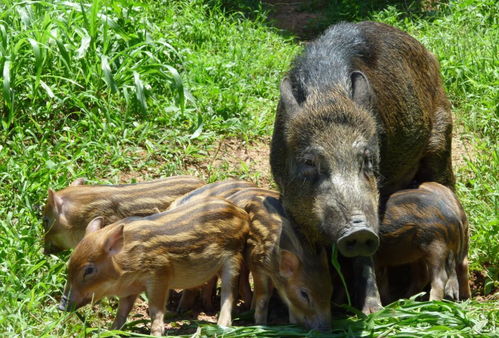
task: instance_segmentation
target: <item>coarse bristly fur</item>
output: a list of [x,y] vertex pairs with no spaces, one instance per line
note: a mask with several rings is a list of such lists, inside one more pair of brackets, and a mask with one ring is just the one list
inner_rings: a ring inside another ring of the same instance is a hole
[[[403,31],[385,24],[372,22],[341,23],[331,27],[321,36],[307,45],[303,53],[296,58],[291,69],[281,84],[281,95],[277,110],[271,147],[270,161],[272,173],[282,195],[282,201],[288,215],[311,241],[337,245],[341,254],[350,257],[372,255],[377,248],[379,217],[388,196],[395,191],[426,181],[438,182],[453,189],[454,179],[451,164],[451,141],[452,121],[449,104],[443,88],[437,60],[423,45]],[[380,307],[365,300],[370,297],[377,304],[377,290],[355,290],[354,293],[368,295],[357,304],[366,313]],[[373,274],[358,285],[375,285]],[[358,269],[374,271],[372,266]],[[354,278],[356,283],[363,278]]]
[[83,179],[78,179],[68,187],[56,192],[49,189],[47,202],[43,214],[43,219],[45,231],[45,253],[53,253],[63,250],[73,248],[83,238],[86,227],[91,220],[97,217],[103,217],[104,224],[109,224],[129,216],[146,216],[165,210],[177,198],[205,184],[202,180],[191,176],[174,176],[163,179],[133,184],[111,185],[85,185]]

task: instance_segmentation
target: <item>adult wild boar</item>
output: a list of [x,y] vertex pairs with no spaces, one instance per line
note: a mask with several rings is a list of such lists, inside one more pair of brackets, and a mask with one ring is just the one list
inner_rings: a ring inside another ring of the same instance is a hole
[[304,52],[295,59],[292,69],[282,82],[271,148],[270,162],[273,175],[280,189],[285,209],[306,237],[327,244],[336,244],[341,254],[347,257],[357,257],[351,262],[354,269],[354,294],[357,298],[355,304],[365,312],[376,311],[380,303],[370,256],[376,251],[378,244],[379,213],[388,195],[415,182],[434,181],[453,188],[454,180],[451,164],[451,140],[452,120],[448,102],[441,82],[438,61],[423,45],[403,31],[382,23],[363,22],[358,24],[342,23],[333,26],[306,47]]

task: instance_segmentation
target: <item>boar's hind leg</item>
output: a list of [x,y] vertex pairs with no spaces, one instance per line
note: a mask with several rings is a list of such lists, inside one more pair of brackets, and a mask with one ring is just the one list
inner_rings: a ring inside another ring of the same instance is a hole
[[237,255],[229,259],[225,262],[221,270],[220,276],[221,280],[221,307],[219,317],[217,324],[221,326],[230,326],[232,322],[231,315],[232,308],[234,300],[234,296],[237,292],[238,287],[237,282],[240,264],[243,258]]
[[124,324],[125,324],[127,317],[133,306],[138,295],[134,294],[127,297],[122,297],[119,299],[119,303],[117,312],[116,317],[111,327],[111,329],[121,329]]
[[452,137],[452,119],[449,111],[441,107],[436,113],[428,146],[425,154],[421,160],[419,168],[415,178],[419,183],[432,181],[437,182],[454,190],[455,178],[452,169],[451,147]]
[[268,306],[272,291],[272,286],[269,278],[265,274],[260,271],[254,271],[252,272],[254,283],[254,290],[251,308],[255,310],[254,314],[255,320],[255,324],[259,325],[263,325],[267,324],[268,312]]
[[146,288],[147,297],[149,301],[149,312],[151,319],[151,335],[155,336],[159,336],[163,335],[164,329],[164,317],[165,309],[169,294],[169,289],[167,283],[163,280],[156,280],[152,279],[148,284]]
[[354,276],[354,287],[353,291],[354,297],[354,305],[366,314],[374,313],[382,308],[378,288],[376,283],[376,279],[373,260],[372,257],[364,257],[362,256],[353,258]]

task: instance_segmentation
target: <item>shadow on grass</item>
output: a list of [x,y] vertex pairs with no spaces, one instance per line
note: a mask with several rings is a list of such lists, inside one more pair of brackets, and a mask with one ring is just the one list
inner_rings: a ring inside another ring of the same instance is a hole
[[370,20],[375,13],[390,9],[395,11],[402,17],[424,17],[430,19],[438,12],[438,5],[448,0],[431,0],[312,0],[206,0],[207,5],[220,7],[228,13],[240,12],[248,19],[256,18],[258,12],[266,12],[269,25],[279,28],[284,36],[295,36],[301,40],[309,40],[314,38],[331,25],[343,21],[359,21]]

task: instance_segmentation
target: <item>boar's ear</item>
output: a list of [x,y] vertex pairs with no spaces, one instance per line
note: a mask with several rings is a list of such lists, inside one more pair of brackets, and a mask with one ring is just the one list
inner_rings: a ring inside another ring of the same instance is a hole
[[279,272],[281,276],[285,278],[289,278],[295,274],[299,268],[300,262],[298,258],[295,254],[290,251],[282,249],[281,249],[280,253]]
[[104,218],[101,216],[94,218],[93,220],[89,222],[86,228],[85,235],[89,235],[88,234],[96,231],[101,229],[103,226]]
[[280,87],[280,92],[281,98],[280,102],[282,103],[285,111],[288,116],[291,116],[295,114],[299,111],[300,107],[293,93],[292,86],[291,82],[287,76],[282,81]]
[[110,256],[112,256],[120,252],[123,246],[123,230],[124,226],[125,225],[121,224],[112,229],[108,234],[104,246],[104,248],[109,255]]
[[86,180],[85,178],[79,178],[75,180],[70,184],[70,186],[74,186],[83,185],[85,184]]
[[48,189],[48,200],[54,207],[56,212],[58,213],[62,212],[63,199],[59,196],[52,189]]
[[350,74],[351,82],[351,95],[354,102],[363,107],[367,108],[371,106],[372,97],[372,93],[370,85],[368,80],[362,72],[358,71],[354,71]]

